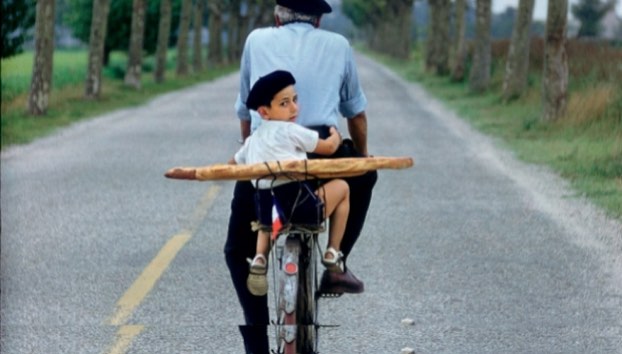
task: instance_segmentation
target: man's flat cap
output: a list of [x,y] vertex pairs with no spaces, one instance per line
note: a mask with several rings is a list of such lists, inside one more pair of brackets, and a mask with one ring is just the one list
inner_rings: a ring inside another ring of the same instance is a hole
[[313,15],[319,15],[332,12],[331,6],[324,0],[276,0],[277,4],[288,8],[294,11],[306,14]]

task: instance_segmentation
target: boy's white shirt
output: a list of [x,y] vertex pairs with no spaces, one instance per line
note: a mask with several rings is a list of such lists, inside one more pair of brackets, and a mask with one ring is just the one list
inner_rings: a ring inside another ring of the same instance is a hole
[[[307,152],[312,152],[316,149],[319,139],[319,134],[315,131],[301,126],[292,122],[264,120],[260,126],[246,140],[243,145],[234,156],[234,158],[237,164],[249,164],[273,161],[300,160],[307,159]],[[283,184],[290,182],[285,180],[277,180],[273,185],[271,179],[253,180],[254,186],[260,189],[264,189]]]

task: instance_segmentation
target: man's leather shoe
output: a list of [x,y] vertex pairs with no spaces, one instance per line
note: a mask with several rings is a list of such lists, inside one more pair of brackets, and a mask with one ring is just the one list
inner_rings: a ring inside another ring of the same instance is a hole
[[320,294],[332,294],[355,293],[362,293],[364,290],[364,286],[363,282],[356,278],[350,270],[346,268],[345,272],[334,272],[327,270],[325,270],[322,276],[319,289]]

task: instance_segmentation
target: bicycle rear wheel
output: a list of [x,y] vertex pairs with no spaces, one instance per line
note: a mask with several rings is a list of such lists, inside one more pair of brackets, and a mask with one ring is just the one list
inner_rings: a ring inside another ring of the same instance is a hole
[[297,305],[296,309],[298,321],[297,336],[297,353],[315,354],[317,350],[317,307],[316,288],[317,284],[316,277],[316,263],[314,255],[314,243],[316,240],[316,235],[310,234],[303,234],[304,242],[301,242],[301,247],[299,259],[299,270],[298,293]]
[[283,250],[280,267],[281,267],[277,305],[278,309],[278,322],[281,328],[278,332],[279,340],[279,348],[283,349],[282,354],[313,354],[317,352],[317,305],[315,296],[317,283],[316,278],[316,262],[313,256],[315,235],[311,234],[295,233],[287,236]]

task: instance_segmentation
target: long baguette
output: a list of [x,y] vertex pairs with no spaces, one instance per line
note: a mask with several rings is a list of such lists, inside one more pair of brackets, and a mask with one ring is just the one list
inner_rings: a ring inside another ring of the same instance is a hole
[[285,175],[296,178],[305,178],[309,176],[320,178],[328,178],[347,177],[360,175],[372,170],[387,169],[402,169],[412,167],[414,163],[411,157],[367,157],[365,158],[345,158],[275,161],[264,163],[248,164],[244,165],[216,164],[200,167],[176,167],[169,170],[165,173],[165,177],[174,179],[206,181],[207,180],[250,180],[272,175]]

